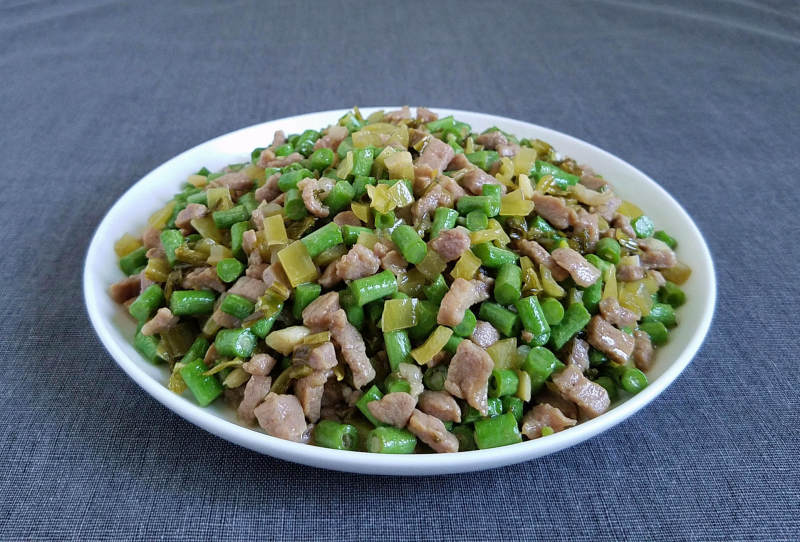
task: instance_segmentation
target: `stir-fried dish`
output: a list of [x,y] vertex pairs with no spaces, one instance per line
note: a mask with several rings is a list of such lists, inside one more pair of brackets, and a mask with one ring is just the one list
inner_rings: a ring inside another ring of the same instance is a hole
[[250,161],[190,174],[180,192],[151,218],[141,236],[125,234],[114,246],[125,278],[111,287],[111,295],[138,323],[133,345],[149,361],[170,367],[168,388],[178,394],[187,392],[203,407],[221,399],[235,408],[240,422],[282,439],[337,449],[389,453],[452,452],[496,447],[551,435],[604,413],[617,398],[639,393],[645,386],[656,348],[667,341],[691,270],[675,257],[676,241],[634,204],[615,195],[609,180],[537,140],[523,139],[493,127],[476,134],[468,124],[418,107],[415,116],[407,108],[363,117],[356,107],[332,126],[291,135],[278,131],[269,146],[252,150]]

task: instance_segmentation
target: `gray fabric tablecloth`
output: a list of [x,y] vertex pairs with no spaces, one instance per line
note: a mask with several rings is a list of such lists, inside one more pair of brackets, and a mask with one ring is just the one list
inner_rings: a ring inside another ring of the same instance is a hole
[[[166,3],[81,0],[56,4],[10,1],[0,6],[0,197],[3,257],[0,261],[0,375],[0,538],[5,540],[131,538],[333,539],[794,540],[800,538],[798,286],[800,261],[798,97],[800,93],[800,9],[797,2],[492,2]],[[305,112],[353,106],[406,103],[484,111],[542,124],[588,140],[631,162],[664,185],[688,210],[708,238],[718,269],[719,299],[712,331],[692,364],[658,400],[625,423],[581,445],[533,462],[474,474],[409,479],[357,476],[297,466],[236,447],[183,421],[146,395],[118,368],[96,339],[82,305],[81,267],[90,236],[106,210],[137,179],[168,158],[211,137],[261,121]]]

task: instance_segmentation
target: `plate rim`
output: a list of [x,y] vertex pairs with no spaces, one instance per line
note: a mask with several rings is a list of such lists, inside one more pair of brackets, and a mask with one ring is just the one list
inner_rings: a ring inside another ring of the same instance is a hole
[[[446,454],[386,455],[328,449],[279,439],[220,417],[174,393],[146,372],[118,346],[111,334],[111,322],[100,317],[98,291],[91,266],[99,249],[101,233],[108,227],[114,212],[136,187],[158,173],[162,168],[168,169],[188,154],[223,139],[268,125],[278,125],[282,123],[300,123],[319,116],[340,116],[352,109],[318,111],[261,122],[220,135],[200,143],[178,154],[154,168],[131,185],[107,210],[93,232],[84,259],[82,284],[85,310],[100,341],[119,367],[140,387],[165,407],[191,423],[219,437],[257,452],[305,465],[354,473],[392,475],[426,475],[476,471],[528,461],[578,444],[624,421],[650,403],[675,381],[696,355],[708,334],[716,307],[717,285],[715,266],[706,239],[695,222],[679,202],[656,181],[625,160],[575,136],[527,121],[481,112],[435,107],[429,109],[444,115],[480,117],[491,122],[502,121],[527,125],[530,129],[584,146],[629,169],[642,180],[647,181],[682,214],[680,218],[698,238],[702,252],[701,257],[708,265],[706,274],[709,284],[700,323],[676,359],[646,388],[597,418],[585,421],[567,431],[556,433],[545,439],[536,439],[498,448]],[[359,108],[363,112],[397,109],[396,105]]]

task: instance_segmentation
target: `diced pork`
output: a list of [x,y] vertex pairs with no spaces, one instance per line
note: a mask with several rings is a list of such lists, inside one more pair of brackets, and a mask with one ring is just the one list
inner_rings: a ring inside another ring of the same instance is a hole
[[449,262],[459,259],[464,252],[469,249],[471,242],[468,230],[462,227],[455,228],[441,231],[436,238],[430,241],[430,247],[438,253],[444,261]]
[[322,330],[329,329],[333,321],[334,315],[340,310],[339,297],[338,292],[330,292],[317,298],[308,305],[302,312],[303,324],[313,330]]
[[296,442],[302,442],[307,429],[307,425],[302,407],[298,399],[293,395],[284,395],[273,393],[269,393],[261,404],[255,408],[254,413],[262,429],[268,434],[275,437]]
[[[396,275],[403,274],[408,266],[408,263],[399,251],[391,249],[387,251],[383,256],[379,256],[381,264],[381,268],[385,270],[389,270]],[[377,242],[376,247],[381,244]],[[375,255],[379,254],[377,250]],[[374,246],[372,250],[376,250]]]
[[615,213],[610,225],[626,234],[628,236],[635,239],[636,238],[636,234],[632,227],[630,222],[630,218],[626,216],[619,213]]
[[580,183],[590,189],[597,190],[608,184],[604,179],[596,174],[589,166],[581,165],[580,167],[582,171],[580,177]]
[[467,172],[460,180],[461,184],[466,190],[475,195],[481,195],[483,184],[489,184],[500,185],[502,194],[506,192],[506,188],[493,176],[478,168],[474,168]]
[[269,266],[264,263],[254,263],[249,264],[245,272],[246,276],[252,278],[257,279],[261,279],[264,273]]
[[580,253],[571,248],[566,247],[562,247],[554,250],[551,254],[554,261],[561,267],[567,270],[576,284],[583,287],[587,287],[593,284],[600,278],[601,274],[597,268],[586,260]]
[[330,213],[329,208],[323,204],[323,200],[327,197],[335,184],[333,180],[325,177],[318,179],[308,177],[300,181],[297,186],[301,192],[302,198],[307,209],[312,215],[322,218],[327,217]]
[[360,333],[347,319],[345,311],[340,309],[333,316],[330,331],[334,342],[338,344],[345,362],[351,370],[354,386],[359,389],[375,378],[375,370],[366,354],[366,347]]
[[533,198],[536,213],[549,222],[558,229],[565,229],[571,225],[575,220],[575,211],[567,206],[564,198],[556,197],[542,194],[534,192]]
[[578,419],[578,408],[576,404],[562,397],[559,393],[555,391],[555,387],[552,383],[548,383],[534,398],[534,402],[537,404],[547,404],[559,409],[563,414],[569,418]]
[[677,259],[675,254],[666,243],[654,238],[646,238],[638,241],[638,245],[641,250],[640,260],[643,267],[649,269],[667,269],[677,265]]
[[452,147],[448,144],[434,137],[430,137],[416,162],[415,166],[425,166],[431,170],[440,172],[444,171],[446,167],[454,157],[455,153]]
[[265,353],[259,353],[254,355],[253,355],[251,359],[243,364],[242,368],[251,375],[266,376],[272,371],[276,364],[275,358]]
[[621,281],[628,282],[642,279],[645,275],[645,270],[642,266],[638,264],[639,260],[637,256],[636,261],[638,263],[622,263],[617,266],[617,278]]
[[347,127],[336,125],[331,125],[326,131],[326,133],[315,142],[314,149],[327,148],[336,151],[340,143],[347,137],[349,133]]
[[227,173],[215,179],[208,184],[209,188],[218,187],[226,187],[233,191],[249,190],[253,184],[253,180],[243,171],[239,171],[235,172]]
[[179,317],[173,315],[169,308],[163,307],[158,309],[155,315],[141,327],[141,333],[146,336],[151,336],[155,334],[164,332],[178,324],[179,320]]
[[285,144],[286,140],[285,133],[281,130],[276,130],[273,136],[273,140],[270,146],[273,149]]
[[454,156],[450,163],[447,167],[446,171],[455,170],[459,170],[467,168],[472,168],[473,166],[469,161],[464,153],[459,153]]
[[112,299],[117,303],[123,303],[128,300],[137,297],[140,293],[141,280],[139,274],[137,274],[125,278],[111,286],[109,292]]
[[267,287],[265,283],[261,280],[245,276],[238,279],[228,291],[228,293],[238,295],[247,299],[252,302],[256,302],[266,291]]
[[336,272],[341,279],[348,280],[353,280],[369,276],[375,274],[380,267],[380,261],[373,251],[360,244],[355,244],[336,264]]
[[278,184],[281,175],[280,172],[276,172],[268,177],[264,185],[255,190],[255,199],[260,202],[265,201],[271,201],[281,194]]
[[411,211],[415,224],[419,224],[425,217],[430,217],[438,207],[452,207],[453,203],[453,196],[440,184],[435,184],[412,204]]
[[240,420],[249,425],[255,423],[255,415],[253,411],[258,405],[266,397],[269,392],[272,381],[269,376],[253,375],[246,383],[242,400],[236,410]]
[[523,418],[522,423],[521,431],[528,439],[534,439],[542,436],[542,429],[549,426],[554,432],[558,432],[572,426],[576,425],[577,421],[564,415],[559,409],[548,404],[540,404],[533,407]]
[[219,357],[214,344],[211,344],[203,358],[204,363],[207,367],[211,367]]
[[445,422],[455,422],[457,423],[461,421],[461,412],[457,402],[450,394],[444,391],[433,391],[427,390],[422,392],[418,399],[418,409],[425,413],[436,417]]
[[634,338],[626,333],[616,328],[601,316],[597,315],[591,319],[587,329],[588,333],[587,341],[595,348],[608,355],[609,358],[619,363],[626,363],[634,349]]
[[320,416],[323,393],[325,384],[332,373],[331,369],[326,371],[315,371],[311,374],[295,381],[294,386],[294,392],[300,403],[304,413],[309,422],[313,423],[319,420]]
[[393,392],[385,395],[379,400],[371,401],[367,403],[367,408],[372,415],[381,422],[398,428],[402,428],[406,426],[418,400],[409,394],[402,392]]
[[583,371],[585,371],[590,367],[589,352],[589,344],[585,341],[578,338],[573,338],[567,360],[567,365],[574,365]]
[[464,340],[458,345],[457,350],[450,363],[444,387],[451,394],[467,401],[469,405],[480,411],[482,415],[486,415],[488,411],[488,400],[487,395],[489,378],[494,367],[494,363],[488,353],[469,340]]
[[179,212],[175,220],[175,225],[182,230],[187,231],[191,228],[191,220],[204,217],[208,212],[207,206],[196,203],[189,203],[186,207]]
[[480,135],[475,139],[475,143],[484,146],[485,149],[494,150],[498,146],[507,144],[508,141],[504,134],[498,130],[484,133]]
[[[237,328],[241,326],[241,320],[232,315],[222,311],[218,306],[212,314],[211,319],[219,325],[224,328],[229,329]],[[224,294],[220,299],[220,301],[224,299],[224,295],[228,294]]]
[[562,281],[568,276],[568,272],[557,264],[550,254],[545,248],[535,241],[522,239],[518,239],[514,244],[516,249],[524,256],[529,256],[536,264],[543,265],[549,269],[553,277],[557,281]]
[[501,157],[513,157],[519,152],[521,148],[519,144],[513,143],[509,143],[505,144],[501,144],[496,147],[496,150]]
[[341,226],[345,225],[356,226],[361,226],[362,224],[361,220],[351,211],[344,211],[339,213],[333,218],[333,222]]
[[500,338],[499,332],[489,323],[481,320],[478,320],[470,339],[482,348],[487,348],[498,341]]
[[459,446],[458,439],[452,434],[447,431],[442,421],[437,417],[426,414],[418,409],[414,409],[412,414],[409,419],[407,428],[421,440],[435,451],[441,453],[448,453],[457,452]]
[[330,342],[325,342],[311,350],[307,362],[310,367],[318,371],[325,371],[334,368],[337,364],[337,360],[334,345]]
[[149,249],[153,248],[157,248],[161,247],[160,232],[157,228],[149,227],[142,233],[142,240],[144,247]]
[[633,359],[636,367],[643,371],[647,371],[652,367],[654,351],[650,337],[646,332],[637,329],[634,334],[635,343],[633,353]]
[[583,237],[585,250],[593,251],[599,239],[599,217],[597,214],[589,213],[582,208],[577,211],[575,221],[573,224],[573,231],[578,235]]
[[416,110],[416,120],[421,123],[426,123],[431,122],[438,119],[438,115],[432,111],[424,107],[418,107]]
[[270,288],[275,282],[279,282],[288,288],[290,287],[290,282],[284,271],[281,262],[275,262],[268,266],[263,272],[261,278],[264,283],[266,288]]
[[305,156],[297,152],[294,152],[287,156],[278,157],[271,151],[269,149],[262,151],[257,165],[263,168],[281,168],[305,159]]
[[383,117],[383,121],[389,123],[398,123],[404,120],[410,120],[412,117],[411,111],[408,105],[404,105],[400,110],[396,110],[385,113]]
[[459,199],[467,194],[465,190],[459,185],[455,179],[446,175],[441,175],[437,177],[437,183],[451,195],[453,204],[455,205]]
[[221,293],[225,291],[226,287],[220,280],[216,272],[216,269],[212,267],[200,267],[192,270],[182,279],[182,287],[186,289],[193,289],[197,290],[210,289]]
[[640,315],[629,309],[621,306],[616,297],[609,297],[601,300],[598,305],[601,316],[608,322],[613,325],[619,327],[634,326],[640,317]]
[[323,288],[328,289],[333,288],[336,284],[340,283],[342,279],[337,270],[337,265],[341,258],[340,258],[327,266],[318,280],[318,282]]
[[610,403],[608,393],[605,388],[585,377],[581,369],[574,365],[570,365],[553,375],[552,381],[560,394],[567,399],[577,404],[583,414],[590,418],[596,417],[608,410]]
[[622,199],[612,195],[606,202],[590,208],[591,212],[595,213],[604,218],[606,221],[611,222],[615,215],[617,210],[622,203]]
[[477,280],[466,280],[462,278],[457,278],[452,284],[450,288],[442,300],[437,317],[437,321],[440,325],[451,326],[456,326],[463,320],[465,312],[471,306],[476,303],[483,301],[489,298],[489,289],[485,282]]

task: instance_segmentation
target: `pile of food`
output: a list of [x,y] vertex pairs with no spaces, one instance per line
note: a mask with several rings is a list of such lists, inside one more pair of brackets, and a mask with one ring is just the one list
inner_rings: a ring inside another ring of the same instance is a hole
[[268,147],[253,149],[250,162],[233,164],[214,174],[204,168],[189,177],[179,193],[151,217],[142,236],[123,235],[114,247],[126,278],[111,287],[110,294],[139,323],[133,344],[147,360],[170,367],[168,388],[179,394],[189,391],[201,406],[223,399],[237,410],[240,421],[276,437],[330,448],[385,453],[452,452],[496,447],[543,437],[604,413],[619,396],[644,389],[656,346],[666,343],[685,295],[679,286],[689,278],[690,269],[675,257],[676,240],[656,228],[639,207],[616,196],[609,181],[539,140],[522,139],[493,127],[477,135],[469,125],[418,107],[415,116],[406,108],[363,116],[355,108],[334,125],[287,136],[279,130]]

